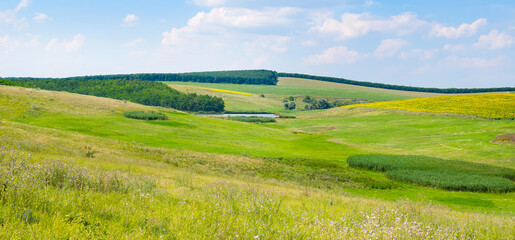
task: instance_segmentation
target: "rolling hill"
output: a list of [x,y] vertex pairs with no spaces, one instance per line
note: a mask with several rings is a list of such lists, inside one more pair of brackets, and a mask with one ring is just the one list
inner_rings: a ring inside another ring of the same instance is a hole
[[[229,239],[246,238],[274,239],[279,238],[370,238],[378,234],[389,235],[408,240],[414,233],[451,239],[466,234],[480,238],[510,239],[514,236],[515,193],[450,191],[393,179],[382,173],[348,166],[346,160],[352,156],[372,154],[411,154],[499,167],[509,172],[514,169],[512,144],[492,142],[496,136],[514,132],[513,120],[480,120],[424,114],[408,114],[387,109],[357,108],[291,112],[297,119],[281,119],[275,123],[255,124],[192,115],[169,108],[146,106],[127,101],[68,93],[0,85],[0,146],[1,172],[0,238],[135,238],[202,238],[216,236]],[[300,99],[303,94],[329,98],[346,98],[352,95],[365,99],[386,100],[412,98],[398,94],[339,89],[331,93],[332,86],[324,86],[319,89],[308,86],[259,86],[219,84],[193,84],[189,85],[173,84],[216,94],[240,96],[241,109],[260,109],[268,99],[271,109],[286,96],[293,95]],[[141,120],[124,117],[124,113],[133,111],[163,113],[169,120]],[[249,96],[228,92],[210,92],[207,87],[249,93]]]

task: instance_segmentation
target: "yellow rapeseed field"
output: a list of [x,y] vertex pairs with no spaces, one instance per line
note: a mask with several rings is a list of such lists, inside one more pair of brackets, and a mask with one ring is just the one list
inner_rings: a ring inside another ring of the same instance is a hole
[[462,114],[485,118],[498,119],[515,119],[515,93],[506,93],[504,94],[476,94],[464,95],[444,96],[421,98],[404,100],[359,104],[344,106],[342,108],[360,107],[367,107],[387,109],[397,109],[418,112],[447,113],[453,113]]
[[205,90],[216,92],[228,93],[242,95],[249,96],[253,95],[249,93],[234,91],[221,89],[214,89],[212,88],[208,89],[206,88]]

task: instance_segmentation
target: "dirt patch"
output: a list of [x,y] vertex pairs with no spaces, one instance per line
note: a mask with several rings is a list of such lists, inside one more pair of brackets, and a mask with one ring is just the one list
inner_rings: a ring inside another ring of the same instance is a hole
[[493,139],[493,142],[504,143],[515,143],[515,133],[508,133],[510,134],[505,134],[497,136]]

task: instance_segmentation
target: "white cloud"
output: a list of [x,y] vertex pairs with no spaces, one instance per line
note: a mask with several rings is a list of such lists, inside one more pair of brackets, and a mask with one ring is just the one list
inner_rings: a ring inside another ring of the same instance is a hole
[[17,12],[24,8],[27,8],[30,2],[30,0],[22,0],[17,6],[15,9],[15,12]]
[[463,51],[465,49],[465,45],[461,44],[454,45],[450,44],[445,44],[443,48],[443,50],[454,52]]
[[515,42],[515,39],[506,33],[504,32],[499,33],[499,31],[497,30],[491,30],[489,34],[487,35],[481,35],[477,43],[474,44],[474,46],[479,47],[484,47],[492,49],[498,49],[510,46],[511,45]]
[[36,13],[36,14],[33,18],[34,21],[41,23],[51,19],[48,15],[41,13]]
[[139,17],[134,14],[128,14],[123,20],[124,24],[123,22],[122,26],[129,27],[135,26],[136,23],[139,19]]
[[445,27],[440,24],[435,24],[432,29],[430,33],[431,36],[450,38],[459,38],[465,36],[471,36],[477,33],[478,28],[487,24],[487,20],[485,18],[481,18],[477,20],[470,24],[464,23],[462,24],[458,27]]
[[426,22],[417,18],[417,16],[411,13],[404,13],[385,19],[374,17],[367,13],[356,14],[350,13],[346,13],[341,16],[341,21],[333,18],[326,19],[320,24],[314,27],[309,31],[335,35],[340,40],[362,36],[374,31],[380,31],[389,32],[394,31],[400,34],[404,34],[412,31],[424,25]]
[[142,38],[139,38],[135,39],[123,45],[124,47],[131,48],[135,47],[140,44],[144,42],[144,39]]
[[243,8],[215,8],[208,12],[199,12],[194,17],[190,18],[186,26],[179,28],[172,28],[170,32],[163,32],[162,45],[172,45],[181,43],[184,40],[194,34],[199,34],[203,32],[212,32],[219,33],[226,29],[235,28],[239,28],[243,29],[248,28],[256,28],[268,26],[286,25],[292,22],[291,16],[297,13],[298,9],[288,8],[282,8],[266,9],[261,11]]
[[220,6],[226,4],[226,1],[224,0],[192,0],[188,2],[195,4],[195,5],[199,6],[204,6],[211,7]]
[[402,39],[396,38],[398,39],[386,39],[382,40],[380,45],[377,48],[374,53],[374,55],[378,58],[392,57],[394,55],[403,47],[408,44],[408,42]]
[[326,50],[321,53],[322,54],[309,56],[306,60],[308,63],[319,64],[349,64],[354,63],[360,59],[364,58],[368,56],[368,54],[361,54],[354,50],[350,50],[344,46],[336,46],[338,47],[333,47]]
[[39,46],[39,42],[37,36],[27,35],[28,39],[22,39],[10,36],[11,35],[6,35],[2,37],[0,37],[0,50],[1,50],[6,54],[12,53],[16,53],[16,51],[21,49],[25,50],[29,50],[32,51],[32,48],[37,47]]
[[22,28],[27,26],[27,24],[24,17],[19,19],[16,16],[16,12],[12,10],[6,10],[8,11],[0,12],[0,23],[3,23],[12,25],[18,28]]
[[447,67],[468,68],[488,68],[498,66],[502,64],[505,60],[505,57],[500,56],[500,57],[495,58],[491,59],[475,58],[462,58],[455,56],[447,56],[444,61],[440,62],[440,64]]
[[59,49],[63,49],[67,51],[67,52],[71,52],[79,50],[83,45],[85,41],[85,36],[79,33],[80,34],[75,35],[73,39],[70,41],[65,41],[67,40],[60,41],[59,39],[55,38],[51,39],[49,43],[47,44],[46,49],[48,51],[56,50]]
[[291,39],[290,37],[284,36],[262,36],[264,37],[259,37],[255,40],[251,42],[246,43],[245,45],[247,49],[257,49],[255,50],[261,51],[264,49],[270,50],[276,52],[282,53],[287,51],[288,49],[287,44]]

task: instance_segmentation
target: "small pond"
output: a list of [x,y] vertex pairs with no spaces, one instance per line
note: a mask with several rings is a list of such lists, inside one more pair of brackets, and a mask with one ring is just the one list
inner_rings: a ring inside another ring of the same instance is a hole
[[278,116],[279,115],[271,114],[250,114],[242,113],[240,114],[200,114],[197,116],[204,116],[221,117],[260,117],[277,118]]

